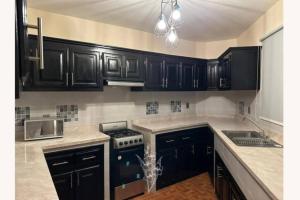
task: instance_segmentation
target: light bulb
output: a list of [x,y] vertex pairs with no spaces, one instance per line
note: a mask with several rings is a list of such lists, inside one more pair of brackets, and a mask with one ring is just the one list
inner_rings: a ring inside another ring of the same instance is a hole
[[177,38],[177,34],[174,28],[171,28],[171,29],[167,37],[167,39],[168,39],[170,43],[175,43],[178,37]]
[[157,26],[159,30],[165,30],[167,26],[166,23],[164,15],[161,15],[157,24]]
[[172,12],[172,18],[177,21],[180,20],[181,17],[180,8],[177,3],[174,7],[174,10]]

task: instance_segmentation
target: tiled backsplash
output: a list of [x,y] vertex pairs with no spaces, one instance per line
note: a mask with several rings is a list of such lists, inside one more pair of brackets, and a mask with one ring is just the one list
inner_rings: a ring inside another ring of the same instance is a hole
[[65,119],[64,120],[64,122],[78,121],[78,105],[57,105],[56,108],[56,117]]
[[[27,107],[30,111],[30,117],[42,117],[46,115],[53,117],[63,117],[68,124],[76,123],[99,124],[97,123],[125,120],[129,121],[142,118],[162,117],[172,115],[176,116],[193,114],[202,115],[232,116],[238,113],[238,99],[236,93],[230,91],[206,92],[131,92],[130,88],[112,87],[104,87],[104,92],[21,92],[21,98],[16,100],[16,107]],[[16,119],[20,119],[21,116],[16,114]],[[248,105],[247,100],[244,105]],[[189,104],[188,108],[185,103]]]
[[146,115],[154,114],[158,114],[159,110],[159,103],[156,101],[152,102],[146,102]]
[[173,101],[170,101],[171,108],[171,112],[181,112],[181,101],[179,100],[175,100],[177,101],[171,100]]
[[19,126],[22,126],[24,121],[24,119],[29,119],[30,117],[30,107],[15,107],[15,124]]

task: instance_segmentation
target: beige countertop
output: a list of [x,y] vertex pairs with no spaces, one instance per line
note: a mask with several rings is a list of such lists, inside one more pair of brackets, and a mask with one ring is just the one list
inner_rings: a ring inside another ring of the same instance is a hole
[[208,124],[215,133],[223,142],[249,173],[272,199],[283,199],[283,149],[281,148],[246,147],[237,146],[226,136],[222,132],[222,130],[257,130],[257,127],[248,121],[232,118],[208,117],[188,116],[190,117],[178,118],[164,118],[158,119],[136,120],[132,122],[132,127],[155,134],[187,128],[200,126]]
[[32,141],[25,141],[20,137],[16,137],[15,152],[15,192],[17,200],[22,199],[38,200],[42,199],[47,200],[56,200],[58,197],[44,156],[44,152],[49,152],[61,149],[85,146],[102,143],[108,141],[110,137],[98,131],[98,127],[94,124],[93,126],[65,127],[64,136],[63,138]]

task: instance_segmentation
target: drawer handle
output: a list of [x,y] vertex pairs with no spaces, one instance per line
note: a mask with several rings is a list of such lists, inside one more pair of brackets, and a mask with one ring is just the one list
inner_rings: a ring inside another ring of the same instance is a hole
[[86,157],[82,158],[83,162],[85,160],[88,160],[96,158],[96,156],[89,156],[91,157]]
[[89,173],[89,174],[82,175],[82,178],[87,178],[85,177],[93,176],[93,173]]
[[66,164],[70,163],[67,161],[63,161],[65,162],[61,162],[53,163],[52,166],[57,166]]
[[182,140],[186,140],[190,139],[190,137],[182,137]]
[[176,141],[172,139],[170,140],[165,141],[166,143],[170,143]]

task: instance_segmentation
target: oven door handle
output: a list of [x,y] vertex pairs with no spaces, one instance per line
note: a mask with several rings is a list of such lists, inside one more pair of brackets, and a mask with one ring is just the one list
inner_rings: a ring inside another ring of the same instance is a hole
[[132,149],[126,149],[118,150],[118,154],[121,154],[131,152],[138,151],[142,150],[143,152],[144,148],[142,145],[141,147],[137,147]]

